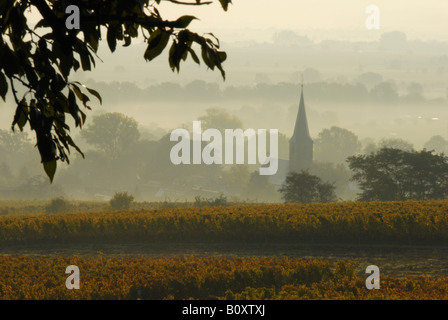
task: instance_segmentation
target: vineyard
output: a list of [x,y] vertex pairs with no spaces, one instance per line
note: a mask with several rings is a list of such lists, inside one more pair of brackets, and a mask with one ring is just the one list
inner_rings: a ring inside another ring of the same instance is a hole
[[[366,275],[360,276],[355,271],[355,264],[349,261],[342,261],[331,264],[326,261],[289,258],[201,258],[172,258],[166,259],[128,258],[108,258],[100,255],[89,258],[78,256],[47,258],[15,257],[0,257],[0,299],[190,299],[229,299],[233,300],[256,299],[437,299],[448,299],[448,277],[426,277],[398,279],[385,276],[381,278],[381,290],[367,290],[365,286]],[[67,290],[65,286],[66,275],[65,268],[73,263],[80,268],[80,290]]]
[[20,244],[83,243],[109,243],[113,244],[134,242],[149,243],[165,243],[169,242],[188,243],[283,243],[308,244],[331,243],[364,245],[375,244],[437,245],[443,246],[448,244],[448,201],[407,201],[405,202],[358,202],[319,204],[300,204],[244,205],[221,207],[148,209],[125,211],[4,216],[0,217],[0,246]]
[[[448,256],[444,248],[448,243],[448,201],[408,201],[404,202],[358,202],[319,204],[272,204],[268,205],[246,204],[232,206],[143,209],[124,211],[72,212],[73,213],[8,215],[0,216],[0,299],[229,299],[233,300],[280,299],[448,299],[448,278],[445,267]],[[237,255],[246,251],[227,250],[225,254],[204,250],[205,254],[189,255],[182,245],[200,248],[229,243],[235,249],[242,248],[244,244],[272,248],[298,244],[309,250],[311,256],[305,259],[298,253],[291,256],[279,256],[275,249],[270,253]],[[405,249],[375,256],[335,257],[332,249],[329,254],[313,255],[316,247],[339,244],[345,254],[352,245],[361,248],[364,255],[369,245],[374,252],[385,245],[403,245],[421,250],[423,256],[407,255]],[[365,268],[372,260],[381,267],[381,290],[367,290]],[[81,290],[67,290],[65,268],[70,265],[77,265],[81,273]],[[95,247],[98,243],[116,248],[112,255],[98,254],[96,250],[79,256],[77,248]],[[47,248],[48,255],[23,253],[22,248]],[[63,248],[73,246],[68,253],[53,253],[53,243]],[[145,256],[153,245],[163,253],[159,256]],[[168,254],[169,246],[181,246],[175,255]],[[135,243],[140,251],[129,254]]]

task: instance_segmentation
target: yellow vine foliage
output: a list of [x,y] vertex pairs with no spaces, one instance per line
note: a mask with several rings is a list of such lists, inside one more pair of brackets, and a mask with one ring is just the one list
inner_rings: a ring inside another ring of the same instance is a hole
[[280,204],[246,205],[219,207],[161,209],[112,212],[77,213],[46,215],[0,216],[0,245],[24,243],[81,243],[98,242],[117,243],[141,241],[147,243],[168,242],[235,242],[239,243],[254,242],[290,242],[307,244],[314,243],[387,244],[435,245],[448,241],[448,201],[407,201],[403,202],[359,202],[316,204]]
[[[350,261],[341,261],[333,263],[323,260],[304,260],[296,258],[263,257],[233,258],[202,257],[164,258],[157,259],[136,257],[126,258],[107,258],[103,255],[92,257],[71,256],[65,257],[40,257],[36,258],[21,256],[14,257],[6,256],[0,257],[0,300],[15,299],[115,299],[230,299],[234,300],[281,299],[323,299],[327,300],[344,299],[448,299],[448,277],[434,277],[422,276],[417,278],[407,277],[402,279],[382,276],[380,290],[368,290],[365,286],[365,278],[358,276],[355,272],[355,263]],[[66,275],[65,268],[72,263],[80,268],[80,290],[68,290],[65,286]]]

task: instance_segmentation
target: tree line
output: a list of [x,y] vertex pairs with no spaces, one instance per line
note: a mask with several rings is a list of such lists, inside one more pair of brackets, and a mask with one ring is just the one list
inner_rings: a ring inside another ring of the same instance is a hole
[[[37,156],[33,151],[33,145],[26,133],[14,133],[0,129],[0,151],[3,156],[0,162],[0,185],[16,188],[15,198],[43,198],[48,193],[55,197],[64,195],[75,199],[87,194],[111,195],[116,192],[127,191],[133,194],[137,200],[193,199],[197,196],[208,198],[218,198],[222,194],[242,200],[251,199],[260,202],[279,202],[282,195],[285,202],[321,202],[354,200],[443,199],[446,195],[444,182],[446,163],[445,153],[448,149],[448,141],[441,136],[434,136],[425,143],[426,151],[414,151],[413,145],[402,139],[382,139],[376,143],[373,139],[366,139],[361,142],[355,133],[340,127],[324,128],[314,140],[314,162],[306,173],[297,173],[287,178],[283,187],[271,183],[268,177],[260,176],[257,171],[258,167],[243,165],[226,166],[186,165],[175,166],[168,160],[173,143],[169,138],[169,134],[163,133],[158,137],[143,132],[136,120],[119,113],[105,113],[94,117],[92,122],[82,130],[80,139],[84,144],[86,159],[74,158],[72,165],[62,168],[52,187],[41,174],[41,170],[35,160]],[[218,109],[209,109],[200,119],[206,128],[243,128],[243,124],[239,118]],[[279,137],[279,154],[281,159],[287,159],[289,152],[288,137],[282,133]],[[186,190],[192,193],[186,195]]]
[[[142,88],[132,82],[98,82],[88,79],[87,83],[103,92],[105,101],[109,103],[153,101],[183,101],[187,99],[191,101],[213,101],[252,100],[256,99],[265,100],[295,101],[299,99],[300,91],[299,84],[292,82],[268,83],[259,82],[253,85],[235,85],[221,86],[217,83],[200,80],[195,80],[183,86],[173,82],[165,82],[152,85]],[[306,91],[308,101],[330,101],[334,103],[354,103],[394,105],[399,104],[419,104],[423,102],[438,104],[447,100],[443,97],[431,100],[425,98],[422,86],[417,83],[411,83],[404,94],[400,94],[397,85],[391,81],[383,81],[370,85],[361,79],[357,79],[351,83],[339,83],[331,81],[318,81],[307,84]]]

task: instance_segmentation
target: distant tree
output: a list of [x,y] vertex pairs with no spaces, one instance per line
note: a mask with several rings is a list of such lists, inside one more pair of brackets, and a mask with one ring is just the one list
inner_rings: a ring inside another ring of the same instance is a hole
[[52,199],[51,199],[50,203],[45,207],[47,213],[63,213],[67,211],[70,207],[70,205],[69,201],[65,200],[64,197],[60,197]]
[[329,129],[325,129],[320,132],[314,142],[314,156],[317,161],[324,162],[345,163],[346,158],[355,154],[361,150],[361,144],[357,136],[352,131],[334,126]]
[[61,197],[65,196],[64,188],[56,182],[57,183],[49,184],[48,180],[45,176],[39,175],[35,176],[32,176],[23,182],[17,189],[18,194],[17,199],[47,199],[57,197]]
[[[13,132],[10,130],[4,130],[0,129],[0,161],[5,163],[10,169],[11,173],[16,173],[22,167],[26,167],[34,173],[41,171],[36,164],[39,158],[35,152],[33,142],[29,138],[27,132]],[[16,178],[18,180],[24,181],[19,174]],[[11,183],[12,179],[8,179]]]
[[9,165],[5,162],[1,162],[3,163],[0,163],[0,183],[8,184],[13,178],[13,174],[11,170]]
[[362,191],[359,195],[359,200],[364,201],[372,201],[379,200],[384,201],[407,200],[411,199],[415,200],[446,199],[448,196],[448,157],[434,154],[430,151],[408,151],[390,148],[383,148],[376,152],[368,155],[358,155],[348,158],[349,167],[354,173],[351,180],[356,181]]
[[4,130],[0,129],[0,154],[5,155],[10,152],[14,151],[14,153],[21,153],[29,151],[32,146],[31,140],[29,138],[26,132],[15,133],[10,130]]
[[408,85],[407,89],[407,93],[410,95],[414,95],[421,96],[423,93],[423,88],[422,84],[414,82],[412,82]]
[[392,83],[388,82],[381,82],[373,87],[370,91],[370,95],[373,102],[377,103],[388,104],[395,103],[398,101],[399,97],[396,87]]
[[292,44],[301,45],[308,45],[312,44],[312,40],[311,40],[306,36],[301,36],[299,35],[295,32],[291,30],[282,30],[275,33],[274,32],[273,39],[274,43],[278,44],[279,45],[294,45]]
[[116,193],[115,193],[111,200],[109,202],[110,205],[113,209],[118,210],[125,210],[129,209],[131,205],[134,200],[134,197],[126,192],[118,192]]
[[223,171],[221,180],[227,188],[229,188],[228,192],[235,193],[240,193],[243,189],[248,183],[250,179],[250,172],[247,165],[232,165],[227,171]]
[[406,103],[411,104],[417,104],[423,101],[424,99],[423,91],[423,87],[420,83],[412,82],[408,85],[407,90],[407,94],[403,99]]
[[368,73],[364,73],[358,76],[357,81],[365,85],[370,88],[376,85],[381,82],[382,82],[383,78],[381,75],[373,72],[366,72]]
[[109,157],[115,160],[119,153],[123,152],[139,140],[140,134],[138,128],[138,124],[136,120],[128,117],[120,113],[107,113],[93,118],[93,122],[82,131],[81,132],[81,136],[89,143],[105,153]]
[[437,136],[433,136],[424,144],[424,148],[430,151],[433,150],[437,153],[443,153],[447,154],[448,152],[448,141],[441,136],[439,135],[435,135]]
[[301,203],[324,202],[333,202],[337,200],[335,192],[335,186],[332,184],[327,182],[323,182],[320,178],[305,171],[300,171],[302,173],[290,172],[286,178],[285,182],[279,190],[285,203]]
[[242,122],[239,118],[235,116],[230,114],[223,110],[214,108],[206,109],[206,115],[199,117],[198,120],[202,121],[202,130],[205,130],[209,128],[213,128],[222,131],[226,129],[233,129],[242,128]]
[[277,193],[273,184],[269,183],[269,176],[260,175],[258,170],[251,173],[249,183],[246,185],[245,194],[248,198],[257,200],[259,202],[271,202],[279,200],[278,193]]
[[[177,185],[181,185],[187,188],[197,185],[198,178],[202,187],[215,190],[216,185],[222,186],[222,178],[223,165],[212,165],[201,164],[195,165],[189,165],[185,164],[175,165],[170,161],[170,153],[172,148],[176,142],[170,141],[170,132],[157,141],[140,140],[118,158],[116,162],[121,174],[124,170],[129,170],[133,176],[134,183],[141,183],[145,184],[149,181],[157,181],[167,188],[171,188],[173,184]],[[109,175],[114,170],[105,170],[104,173]],[[125,188],[130,191],[131,185],[129,184]],[[191,163],[193,159],[191,153],[190,157]],[[203,147],[208,143],[203,142]],[[103,165],[100,161],[98,165]],[[131,178],[130,174],[125,174]],[[116,183],[120,183],[118,179]],[[206,183],[210,185],[202,185]],[[126,162],[126,165],[121,165]]]
[[333,183],[335,187],[335,192],[339,198],[346,200],[352,200],[355,196],[354,192],[349,189],[351,174],[346,164],[340,163],[335,164],[330,162],[318,162],[314,161],[309,169],[309,173],[317,176],[323,181],[327,181]]
[[406,151],[410,151],[414,150],[414,149],[413,145],[409,142],[403,139],[397,138],[382,138],[378,143],[374,143],[373,139],[366,140],[366,145],[363,150],[363,153],[366,154],[374,153],[378,151],[383,148],[387,148],[398,149]]
[[407,41],[407,37],[405,33],[397,31],[390,31],[392,32],[387,32],[382,34],[380,40],[380,44],[386,49],[401,49],[406,45]]
[[405,140],[398,138],[384,138],[379,141],[378,148],[379,149],[385,148],[389,148],[398,149],[406,151],[410,151],[414,149],[413,145],[409,142]]
[[184,94],[190,99],[202,100],[207,99],[219,99],[221,96],[221,92],[218,83],[208,83],[202,80],[195,80],[185,85]]

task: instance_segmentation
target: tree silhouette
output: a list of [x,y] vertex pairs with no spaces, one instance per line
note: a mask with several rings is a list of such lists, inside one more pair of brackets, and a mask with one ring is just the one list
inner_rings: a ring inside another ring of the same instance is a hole
[[361,150],[361,144],[357,136],[352,131],[334,126],[329,129],[322,130],[315,141],[315,157],[317,161],[324,162],[345,163],[346,158],[355,154]]
[[300,173],[294,172],[290,172],[286,178],[286,179],[279,191],[282,193],[282,197],[285,201],[285,203],[300,203],[323,202],[332,202],[336,201],[335,186],[332,184],[327,182],[323,182],[319,177],[302,170]]
[[106,156],[114,160],[119,154],[129,148],[139,140],[140,136],[138,128],[138,124],[136,120],[119,113],[107,113],[93,118],[93,122],[82,131],[81,130],[81,135],[88,143],[105,152]]
[[443,155],[433,154],[432,151],[408,151],[391,148],[383,148],[376,152],[368,155],[358,155],[348,158],[349,167],[354,173],[352,180],[357,182],[362,192],[359,195],[359,200],[364,201],[372,201],[376,200],[385,201],[423,200],[446,199],[448,195],[448,157]]

